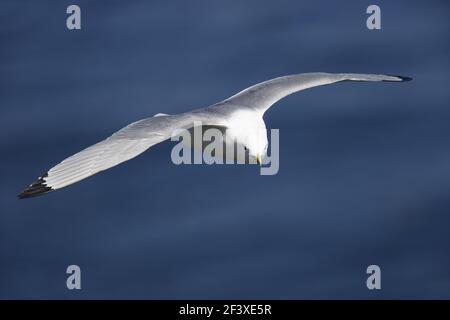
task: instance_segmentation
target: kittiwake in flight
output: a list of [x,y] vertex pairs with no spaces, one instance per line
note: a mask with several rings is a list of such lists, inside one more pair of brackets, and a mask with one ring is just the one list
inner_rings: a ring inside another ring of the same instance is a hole
[[268,143],[266,127],[263,117],[266,110],[279,100],[293,93],[310,88],[345,81],[376,81],[399,82],[412,80],[407,77],[387,75],[344,73],[303,73],[275,78],[252,86],[214,105],[175,115],[160,114],[132,123],[113,134],[106,139],[83,150],[67,158],[52,168],[19,194],[19,198],[27,198],[47,193],[70,185],[135,157],[154,145],[169,139],[177,132],[184,129],[191,129],[196,122],[206,126],[222,128],[230,139],[225,141],[234,141],[244,147],[250,157],[260,164],[266,153]]

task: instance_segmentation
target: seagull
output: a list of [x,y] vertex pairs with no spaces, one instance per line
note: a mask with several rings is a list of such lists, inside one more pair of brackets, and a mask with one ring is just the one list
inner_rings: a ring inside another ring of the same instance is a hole
[[200,122],[202,126],[225,129],[227,141],[231,141],[245,148],[248,153],[249,158],[260,164],[266,153],[268,143],[266,127],[263,117],[264,113],[277,101],[293,93],[310,88],[345,81],[370,81],[399,82],[409,81],[413,78],[393,75],[342,73],[304,73],[279,77],[256,84],[222,101],[207,107],[198,109],[183,113],[171,115],[160,113],[154,116],[134,122],[116,132],[106,139],[95,144],[67,158],[49,170],[17,196],[22,199],[41,195],[68,186],[133,158],[142,153],[149,148],[174,136],[177,131],[192,129],[195,124]]

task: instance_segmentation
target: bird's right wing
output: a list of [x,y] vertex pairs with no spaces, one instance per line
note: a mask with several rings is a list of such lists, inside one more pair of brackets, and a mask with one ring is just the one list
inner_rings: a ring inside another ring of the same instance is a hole
[[344,81],[379,81],[398,82],[411,80],[411,78],[399,76],[368,74],[342,73],[303,73],[276,78],[252,86],[223,101],[228,102],[239,106],[252,108],[264,113],[268,109],[277,101],[293,93],[310,88],[334,83]]
[[196,123],[201,123],[207,125],[222,125],[222,124],[200,113],[187,113],[173,116],[158,114],[157,116],[141,120],[133,123],[118,131],[108,138],[81,151],[67,158],[40,177],[20,194],[18,198],[26,198],[49,192],[67,186],[133,158],[140,154],[150,147],[156,144],[168,139],[172,136],[178,134],[181,130],[190,128]]

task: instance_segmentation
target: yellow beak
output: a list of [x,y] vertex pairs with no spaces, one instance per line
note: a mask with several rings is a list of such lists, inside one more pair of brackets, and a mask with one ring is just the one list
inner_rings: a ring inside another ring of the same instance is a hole
[[258,165],[262,165],[262,158],[260,154],[257,154],[256,157],[257,163]]

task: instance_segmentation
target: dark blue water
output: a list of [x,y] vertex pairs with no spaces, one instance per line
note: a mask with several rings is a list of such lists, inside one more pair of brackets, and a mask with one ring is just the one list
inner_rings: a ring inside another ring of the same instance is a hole
[[[450,298],[450,165],[449,20],[450,6],[447,1],[376,1],[382,11],[382,31],[369,31],[365,26],[367,1],[226,1],[76,1],[82,9],[82,31],[67,31],[65,8],[74,1],[0,1],[0,148],[1,152],[0,215],[0,298],[160,298]],[[215,103],[252,84],[281,75],[314,71],[400,74],[415,77],[411,83],[347,83],[312,89],[284,99],[265,114],[268,128],[280,128],[280,174],[261,177],[256,166],[174,166],[170,160],[171,142],[159,144],[138,158],[61,191],[37,198],[19,201],[15,195],[54,164],[133,121],[158,113],[176,113]],[[382,290],[370,292],[366,287],[366,266],[377,263],[382,270]],[[67,291],[65,268],[74,263],[82,269],[82,291]]]

